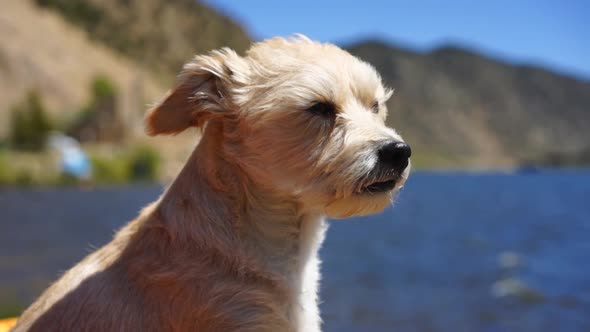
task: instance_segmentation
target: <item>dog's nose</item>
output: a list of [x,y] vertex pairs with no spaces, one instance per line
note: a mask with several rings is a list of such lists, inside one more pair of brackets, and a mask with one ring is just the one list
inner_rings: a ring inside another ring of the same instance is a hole
[[384,166],[392,169],[400,173],[408,166],[409,162],[409,158],[411,155],[411,149],[409,145],[403,142],[396,141],[392,141],[387,143],[381,147],[378,151],[378,158],[380,163]]

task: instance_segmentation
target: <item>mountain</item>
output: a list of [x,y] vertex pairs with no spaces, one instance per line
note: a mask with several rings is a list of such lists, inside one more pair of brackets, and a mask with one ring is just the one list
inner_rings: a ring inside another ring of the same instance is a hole
[[389,86],[396,90],[388,104],[390,114],[387,122],[402,134],[413,147],[413,163],[424,166],[482,168],[497,167],[507,167],[529,163],[546,164],[590,163],[590,83],[582,81],[539,68],[506,64],[466,50],[454,47],[443,47],[427,53],[419,53],[393,47],[379,41],[365,41],[348,47],[349,51],[375,66]]
[[227,45],[237,51],[244,51],[250,44],[250,38],[245,30],[231,19],[194,0],[34,0],[38,5],[58,12],[68,21],[86,31],[90,37],[127,56],[171,83],[183,64],[196,54],[204,53]]

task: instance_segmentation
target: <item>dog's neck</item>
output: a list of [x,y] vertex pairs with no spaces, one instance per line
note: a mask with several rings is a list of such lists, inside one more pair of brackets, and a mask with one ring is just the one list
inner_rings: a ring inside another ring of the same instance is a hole
[[174,238],[183,241],[187,241],[231,255],[241,254],[257,261],[264,270],[269,270],[283,276],[295,274],[306,257],[314,254],[313,250],[302,248],[301,235],[314,238],[317,227],[321,228],[322,215],[303,211],[296,199],[287,195],[279,195],[264,188],[253,181],[236,165],[224,159],[223,148],[217,135],[223,135],[223,129],[210,126],[202,139],[177,178],[164,195],[160,203],[159,211],[162,215],[165,226]]

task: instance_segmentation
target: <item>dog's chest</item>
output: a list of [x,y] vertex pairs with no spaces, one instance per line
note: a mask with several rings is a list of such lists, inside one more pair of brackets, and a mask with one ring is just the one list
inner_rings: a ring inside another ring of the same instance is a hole
[[322,216],[306,216],[301,219],[267,219],[259,223],[257,230],[265,230],[264,237],[257,233],[249,237],[252,249],[259,250],[258,257],[264,257],[264,264],[267,270],[283,281],[287,292],[286,297],[279,296],[280,305],[289,321],[289,331],[314,332],[320,331],[320,319],[318,305],[318,290],[320,275],[319,267],[320,263],[318,252],[324,239],[324,236],[327,226]]
[[319,313],[318,302],[318,291],[320,276],[320,260],[318,252],[324,239],[327,226],[322,217],[305,218],[301,226],[300,235],[298,241],[298,256],[296,266],[291,276],[292,297],[293,301],[290,306],[290,316],[296,324],[296,331],[320,331],[320,325],[321,321]]

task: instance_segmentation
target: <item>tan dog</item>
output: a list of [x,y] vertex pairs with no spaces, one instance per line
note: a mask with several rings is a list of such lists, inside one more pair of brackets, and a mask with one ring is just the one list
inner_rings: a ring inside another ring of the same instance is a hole
[[118,232],[113,241],[87,257],[47,290],[21,317],[13,331],[320,331],[317,291],[319,278],[319,260],[317,254],[325,233],[324,217],[340,218],[379,212],[388,205],[407,177],[410,149],[395,132],[384,125],[386,110],[384,103],[391,93],[383,87],[380,77],[372,67],[333,45],[314,42],[302,36],[290,39],[276,38],[255,44],[243,58],[227,48],[197,57],[185,66],[177,85],[147,117],[147,132],[152,135],[178,133],[190,127],[203,127],[202,139],[178,177],[158,201],[144,209],[140,216]]

